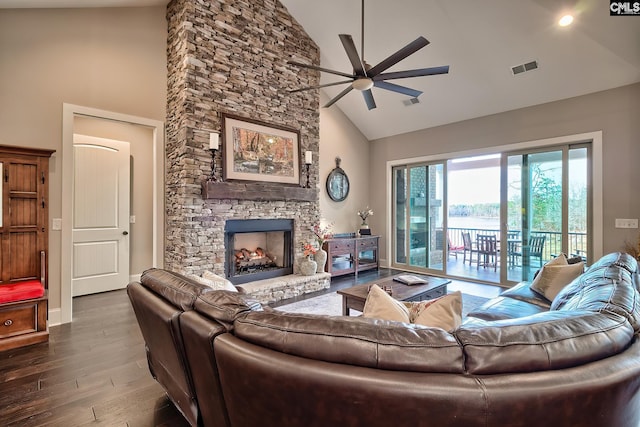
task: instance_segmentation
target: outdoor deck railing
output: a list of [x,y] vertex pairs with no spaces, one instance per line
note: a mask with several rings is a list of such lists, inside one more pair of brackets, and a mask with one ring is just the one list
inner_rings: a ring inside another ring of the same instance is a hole
[[[551,259],[558,254],[562,252],[562,234],[558,232],[537,231],[535,230],[530,232],[531,235],[542,235],[546,236],[543,252],[543,260],[546,261]],[[501,230],[495,229],[459,228],[448,228],[450,241],[453,246],[463,246],[462,232],[469,232],[472,241],[475,242],[478,234],[496,235],[499,240]],[[587,233],[573,232],[568,233],[569,255],[578,255],[586,258],[588,252],[587,237]],[[516,232],[520,233],[520,230],[509,230],[509,232]]]

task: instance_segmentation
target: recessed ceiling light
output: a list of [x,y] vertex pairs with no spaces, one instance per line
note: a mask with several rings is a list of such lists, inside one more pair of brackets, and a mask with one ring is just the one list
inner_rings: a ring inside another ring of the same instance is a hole
[[565,27],[571,25],[574,19],[574,18],[572,15],[568,14],[561,17],[558,23],[560,26]]

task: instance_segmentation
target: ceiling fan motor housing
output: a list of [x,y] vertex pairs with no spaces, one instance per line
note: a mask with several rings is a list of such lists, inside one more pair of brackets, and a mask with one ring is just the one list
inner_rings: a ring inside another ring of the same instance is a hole
[[371,89],[374,85],[374,83],[372,79],[366,77],[362,77],[354,80],[352,84],[353,88],[360,91],[363,91]]

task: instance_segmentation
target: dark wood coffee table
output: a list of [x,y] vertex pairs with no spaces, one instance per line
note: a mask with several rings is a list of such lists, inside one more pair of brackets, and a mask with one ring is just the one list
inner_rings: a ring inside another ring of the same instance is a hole
[[393,278],[399,275],[389,277],[337,291],[338,294],[342,295],[343,309],[343,315],[348,316],[351,309],[363,311],[370,286],[376,284],[382,288],[385,286],[392,288],[392,297],[401,301],[417,301],[435,298],[447,294],[447,284],[451,282],[450,280],[433,276],[421,275],[411,273],[412,276],[417,276],[426,280],[427,284],[413,285],[410,286],[394,281]]

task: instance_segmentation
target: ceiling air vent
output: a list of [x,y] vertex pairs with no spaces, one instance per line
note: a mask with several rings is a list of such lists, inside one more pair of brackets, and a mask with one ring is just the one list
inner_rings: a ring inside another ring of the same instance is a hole
[[512,74],[515,75],[534,70],[538,68],[538,64],[535,60],[530,62],[511,67]]
[[416,97],[408,99],[407,99],[403,101],[403,103],[405,106],[409,106],[414,105],[420,103],[420,100]]

